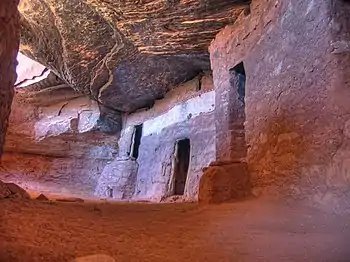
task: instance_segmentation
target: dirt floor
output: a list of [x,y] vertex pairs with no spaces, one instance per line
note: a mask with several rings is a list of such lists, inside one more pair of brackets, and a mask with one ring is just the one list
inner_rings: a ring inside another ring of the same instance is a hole
[[105,254],[114,258],[116,262],[141,261],[260,261],[350,261],[350,239],[349,218],[337,216],[312,209],[258,200],[253,200],[230,204],[207,206],[199,206],[195,204],[156,204],[76,203],[41,202],[33,200],[0,200],[0,261],[8,262],[17,261],[21,262],[42,261],[52,262],[59,261],[71,261],[78,257],[96,254]]

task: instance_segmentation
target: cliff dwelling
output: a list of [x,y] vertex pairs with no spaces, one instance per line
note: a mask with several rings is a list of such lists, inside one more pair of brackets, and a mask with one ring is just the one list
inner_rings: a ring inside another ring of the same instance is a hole
[[350,261],[350,254],[346,244],[350,239],[349,217],[350,205],[350,3],[344,0],[158,0],[114,0],[7,0],[0,3],[0,262],[29,261],[266,261]]

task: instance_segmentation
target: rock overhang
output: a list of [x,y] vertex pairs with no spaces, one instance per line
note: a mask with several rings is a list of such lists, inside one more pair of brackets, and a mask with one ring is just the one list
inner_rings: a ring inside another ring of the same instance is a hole
[[251,2],[246,0],[229,1],[225,0],[181,0],[153,1],[149,0],[139,1],[132,0],[107,2],[94,0],[44,0],[22,0],[20,4],[22,34],[21,41],[21,52],[44,65],[51,70],[76,91],[87,94],[104,106],[120,112],[132,112],[140,108],[148,106],[176,86],[191,79],[203,71],[211,69],[207,49],[212,39],[225,25],[234,23],[238,16]]

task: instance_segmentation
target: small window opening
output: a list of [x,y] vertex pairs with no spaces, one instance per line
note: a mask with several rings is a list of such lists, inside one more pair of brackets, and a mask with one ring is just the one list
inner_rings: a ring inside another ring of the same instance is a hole
[[139,146],[140,148],[142,134],[143,124],[141,124],[136,126],[135,127],[135,128],[132,141],[131,151],[130,155],[134,158],[137,159],[139,155]]
[[[231,77],[231,86],[237,86],[238,98],[242,103],[244,106],[245,104],[245,94],[246,76],[243,62],[240,63],[230,70]],[[233,83],[232,84],[233,81],[237,81],[237,84]]]
[[196,91],[201,91],[202,89],[202,84],[204,83],[202,83],[204,75],[205,75],[204,72],[200,72],[197,77],[198,77],[198,84],[196,88]]
[[176,161],[174,173],[174,195],[184,195],[187,178],[189,168],[190,156],[190,140],[188,139],[184,139],[179,141],[178,141],[176,145],[175,150]]
[[198,83],[197,90],[195,91],[201,91],[202,89],[202,78],[199,78]]

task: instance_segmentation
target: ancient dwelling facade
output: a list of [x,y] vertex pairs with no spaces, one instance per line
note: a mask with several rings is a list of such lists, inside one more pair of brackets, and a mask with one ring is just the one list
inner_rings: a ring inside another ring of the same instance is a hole
[[[122,180],[137,181],[133,196],[143,199],[161,199],[174,193],[174,153],[181,140],[190,139],[192,151],[185,196],[207,202],[218,202],[250,195],[299,200],[321,207],[332,209],[349,208],[350,167],[349,162],[350,151],[349,138],[350,90],[349,86],[350,68],[350,22],[348,18],[350,7],[347,1],[261,1],[253,1],[249,12],[242,12],[234,25],[228,26],[219,33],[210,45],[211,66],[213,71],[214,102],[205,101],[202,116],[195,117],[195,113],[183,110],[182,118],[191,113],[191,119],[164,129],[167,122],[173,122],[172,109],[151,120],[143,117],[151,113],[140,112],[126,117],[119,147],[118,170],[128,170]],[[135,137],[142,123],[142,134],[136,162],[131,157],[136,142]],[[111,184],[109,193],[118,197],[121,193],[120,184],[115,187]],[[200,109],[204,98],[203,94],[196,98],[196,105]],[[208,140],[207,146],[196,142],[197,136]],[[189,99],[180,108],[191,108]],[[215,123],[215,127],[208,124]]]
[[[121,132],[108,134],[101,131],[101,121],[103,127],[103,121],[98,103],[76,92],[50,74],[42,80],[43,67],[33,61],[26,61],[25,66],[19,55],[20,71],[32,71],[24,75],[30,79],[40,79],[35,83],[27,86],[17,86],[12,106],[12,110],[9,120],[9,126],[0,170],[1,180],[18,184],[29,191],[39,192],[49,195],[68,195],[78,197],[136,201],[141,200],[160,202],[172,196],[177,196],[186,201],[193,201],[198,199],[199,182],[203,174],[203,168],[215,160],[215,96],[211,71],[204,72],[191,80],[174,88],[163,98],[156,101],[154,105],[123,116],[123,128]],[[25,85],[28,81],[19,73]]]
[[97,189],[95,193],[99,196],[110,197],[118,199],[126,199],[160,201],[172,196],[178,196],[186,200],[196,200],[198,196],[199,182],[203,174],[203,168],[209,165],[215,158],[215,94],[213,87],[211,72],[207,72],[173,89],[162,99],[156,101],[153,107],[136,112],[125,116],[123,122],[123,129],[118,144],[118,155],[104,170],[99,180]]

